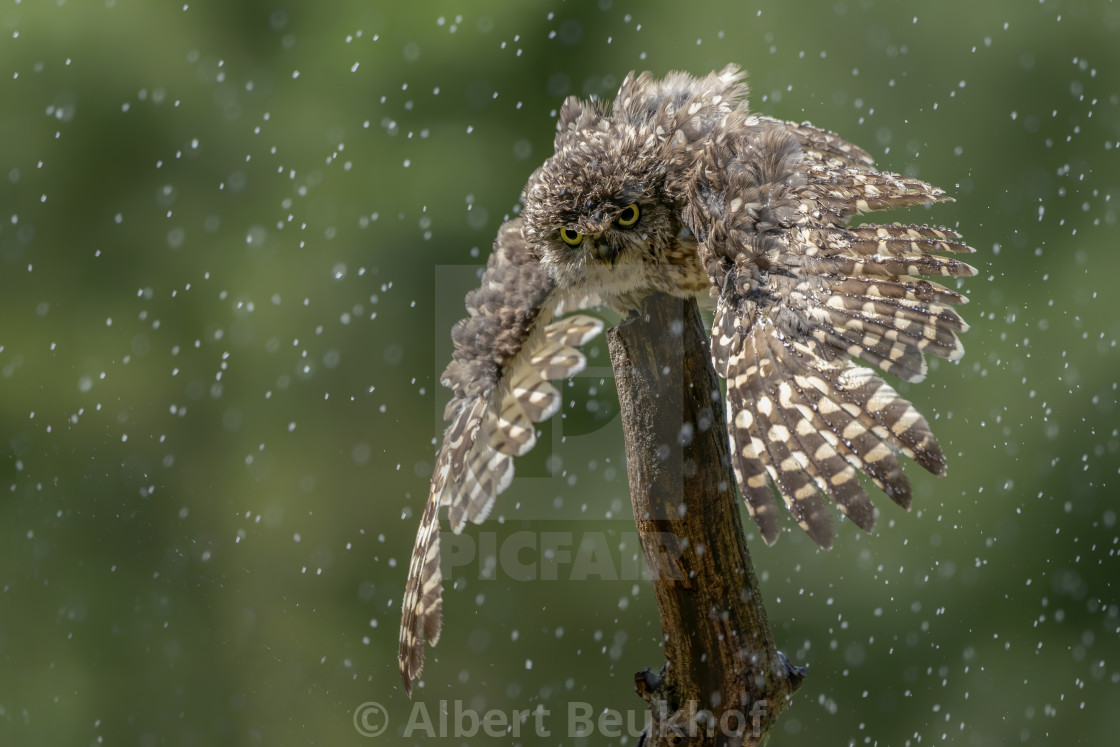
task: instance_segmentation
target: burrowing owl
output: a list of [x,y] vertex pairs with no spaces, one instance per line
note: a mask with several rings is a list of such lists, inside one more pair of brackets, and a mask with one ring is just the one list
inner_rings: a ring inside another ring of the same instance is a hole
[[903,508],[910,506],[911,492],[896,455],[903,453],[934,474],[942,474],[946,463],[925,419],[861,360],[912,383],[925,377],[925,353],[955,361],[964,353],[957,336],[968,328],[953,307],[966,301],[962,294],[922,276],[974,276],[974,267],[933,252],[971,252],[951,230],[915,225],[847,225],[856,213],[947,201],[942,191],[916,179],[876,171],[867,152],[824,130],[750,113],[741,71],[732,66],[706,77],[629,75],[612,105],[569,98],[560,110],[554,153],[528,180],[521,215],[501,227],[480,286],[465,298],[469,316],[453,328],[454,355],[440,381],[454,392],[412,558],[404,597],[399,659],[406,692],[422,668],[424,639],[435,645],[442,624],[438,508],[447,505],[452,532],[484,519],[513,476],[513,458],[528,451],[537,439],[534,425],[558,411],[562,398],[549,380],[570,377],[586,365],[578,347],[601,331],[601,321],[586,315],[562,315],[601,304],[625,313],[654,291],[696,298],[715,312],[710,344],[714,367],[727,381],[727,421],[736,480],[762,537],[769,545],[778,538],[777,493],[803,529],[823,547],[831,546],[832,530],[823,495],[859,527],[870,531],[877,515],[857,475],[860,471]]

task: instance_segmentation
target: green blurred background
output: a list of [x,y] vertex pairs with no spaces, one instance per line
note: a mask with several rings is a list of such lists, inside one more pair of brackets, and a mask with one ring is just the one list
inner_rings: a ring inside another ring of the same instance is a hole
[[[944,186],[959,202],[891,218],[955,226],[977,250],[963,362],[935,365],[925,384],[901,388],[930,417],[950,459],[949,476],[937,481],[911,465],[916,510],[907,515],[879,496],[883,515],[875,537],[841,524],[836,550],[824,554],[799,532],[768,548],[749,537],[779,646],[810,674],[778,726],[773,744],[1107,744],[1120,730],[1120,626],[1117,503],[1120,457],[1117,213],[1120,185],[1120,7],[1104,0],[906,3],[883,0],[666,4],[615,1],[431,3],[99,0],[6,0],[0,8],[0,501],[0,744],[247,745],[400,744],[412,709],[397,678],[396,643],[400,598],[440,425],[449,326],[529,172],[550,153],[555,111],[566,94],[611,96],[628,70],[707,72],[734,61],[749,70],[755,110],[832,129],[871,150],[882,166]],[[553,423],[486,525],[468,528],[446,599],[446,628],[415,697],[437,718],[441,698],[479,710],[549,708],[552,736],[502,740],[522,744],[635,744],[633,737],[569,736],[565,714],[571,702],[640,713],[632,673],[661,663],[657,614],[648,584],[629,571],[637,557],[606,349],[596,345],[588,374],[572,382],[566,420]],[[364,702],[381,702],[391,725],[379,739],[361,736],[353,719]],[[556,580],[524,581],[493,557],[512,545],[519,561]],[[564,558],[599,553],[618,573],[580,571]]]

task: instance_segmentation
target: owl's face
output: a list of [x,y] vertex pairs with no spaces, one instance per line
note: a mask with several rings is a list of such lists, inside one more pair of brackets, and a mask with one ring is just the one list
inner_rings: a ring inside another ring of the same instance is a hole
[[665,193],[666,163],[660,142],[633,129],[620,133],[617,127],[604,120],[558,138],[557,151],[532,177],[525,191],[523,217],[525,235],[558,285],[582,286],[591,290],[608,289],[615,294],[649,287],[647,274],[664,262],[664,254],[675,244],[682,225]]

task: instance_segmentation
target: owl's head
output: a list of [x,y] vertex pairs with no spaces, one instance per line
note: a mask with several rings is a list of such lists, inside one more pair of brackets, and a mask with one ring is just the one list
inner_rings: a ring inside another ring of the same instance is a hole
[[659,263],[682,231],[676,179],[694,163],[692,146],[700,142],[718,119],[741,104],[746,91],[738,68],[730,67],[699,80],[678,72],[656,81],[648,74],[627,76],[612,106],[570,97],[560,110],[554,153],[531,177],[523,195],[523,228],[525,237],[557,283],[620,286],[641,284],[644,267]]
[[531,177],[523,195],[524,203],[522,214],[525,236],[557,282],[595,282],[597,275],[611,275],[612,284],[617,284],[628,267],[649,262],[658,247],[666,245],[679,229],[665,193],[667,162],[664,156],[664,143],[643,128],[623,123],[605,113],[601,104],[570,99],[562,106],[555,152]]

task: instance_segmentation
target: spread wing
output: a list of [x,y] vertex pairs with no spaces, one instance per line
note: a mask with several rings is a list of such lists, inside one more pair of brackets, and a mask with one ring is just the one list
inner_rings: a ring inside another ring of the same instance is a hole
[[830,499],[857,525],[870,532],[877,515],[856,474],[861,472],[899,504],[908,509],[912,492],[896,456],[901,453],[935,474],[943,474],[946,463],[926,420],[870,368],[857,366],[856,358],[912,383],[925,378],[927,353],[954,361],[964,353],[957,336],[968,328],[954,308],[968,299],[927,277],[966,277],[977,273],[969,264],[937,254],[971,252],[951,230],[917,225],[847,225],[856,213],[948,201],[943,192],[919,180],[875,170],[867,153],[837,136],[804,124],[794,124],[742,112],[727,118],[697,153],[683,216],[700,243],[700,256],[719,295],[712,333],[713,363],[727,381],[727,418],[735,473],[749,510],[767,544],[776,541],[779,531],[773,485],[797,521],[823,548],[832,545],[832,528],[824,498]]
[[451,331],[455,348],[452,361],[440,379],[454,394],[444,413],[448,423],[434,467],[429,493],[415,542],[403,601],[398,660],[406,692],[410,695],[412,683],[422,670],[425,641],[435,646],[439,638],[442,612],[442,585],[439,544],[439,508],[446,505],[451,531],[459,533],[467,521],[481,523],[492,510],[495,497],[511,484],[514,457],[527,453],[536,443],[535,423],[548,419],[561,408],[561,394],[548,380],[568,378],[584,369],[586,358],[577,348],[602,332],[602,321],[582,314],[551,321],[559,314],[597,304],[596,297],[576,298],[557,290],[523,239],[520,218],[501,227],[480,286],[465,298],[469,315]]

